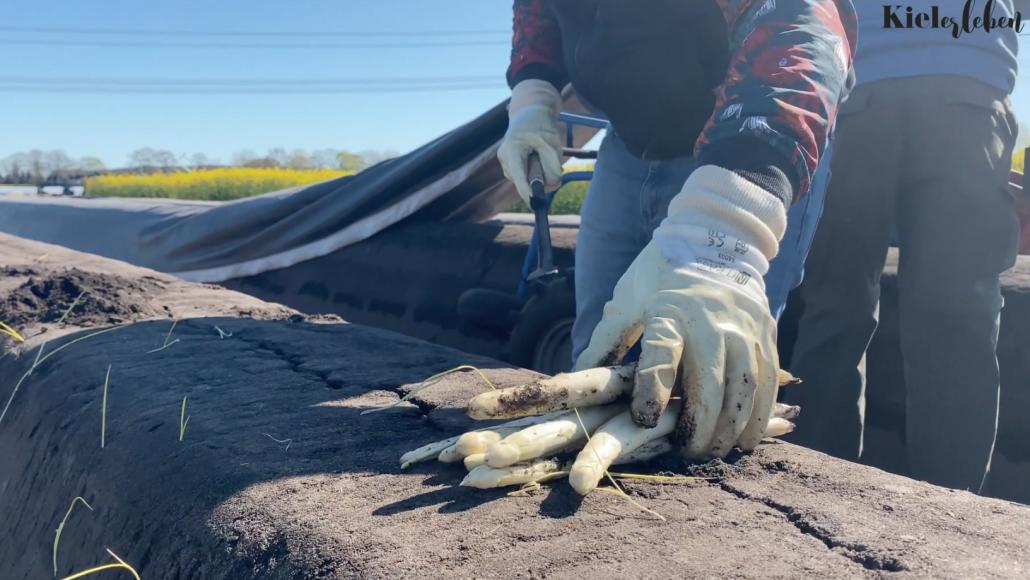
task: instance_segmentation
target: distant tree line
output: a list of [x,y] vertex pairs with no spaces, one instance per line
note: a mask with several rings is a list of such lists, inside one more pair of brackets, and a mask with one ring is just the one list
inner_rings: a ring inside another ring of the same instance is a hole
[[40,185],[70,175],[99,173],[105,170],[103,162],[98,158],[89,156],[78,158],[72,158],[64,151],[59,149],[46,151],[35,149],[29,151],[16,153],[0,159],[0,182],[10,183],[33,184]]
[[[45,151],[36,149],[25,152],[19,152],[0,159],[0,182],[39,185],[59,182],[70,178],[105,173],[149,173],[167,171],[177,171],[226,166],[219,160],[200,153],[178,155],[169,150],[144,147],[130,152],[124,169],[109,170],[99,158],[91,156],[73,158],[61,149]],[[251,167],[282,167],[296,169],[334,169],[358,171],[381,161],[397,156],[397,152],[389,150],[378,151],[372,150],[357,152],[327,148],[314,150],[273,148],[261,155],[252,150],[242,150],[234,153],[228,166]]]
[[245,167],[282,167],[296,169],[333,169],[357,171],[398,155],[396,151],[386,150],[382,151],[368,150],[357,152],[327,148],[309,151],[302,149],[287,150],[283,148],[272,148],[262,155],[250,150],[237,151],[232,157],[231,165]]

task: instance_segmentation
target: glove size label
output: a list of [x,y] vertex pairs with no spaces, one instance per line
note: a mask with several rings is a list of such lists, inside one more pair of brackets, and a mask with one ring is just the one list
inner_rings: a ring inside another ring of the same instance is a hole
[[725,244],[726,233],[715,230],[710,229],[708,232],[708,247],[722,248]]
[[764,282],[761,276],[768,266],[760,252],[753,251],[750,244],[721,229],[685,226],[664,227],[655,232],[654,240],[659,243],[662,253],[671,264],[678,268],[691,269],[712,281],[764,296]]
[[[696,263],[699,268],[714,274],[719,275],[739,285],[746,285],[752,278],[751,274],[741,270],[737,262],[737,256],[744,257],[750,252],[750,245],[740,239],[734,238],[722,231],[714,229],[707,229],[707,248],[716,250],[715,259],[697,256]],[[728,249],[728,240],[732,240],[732,254]],[[725,247],[728,250],[720,250]]]
[[[707,235],[707,243],[708,247],[721,248],[726,247],[727,233],[709,228]],[[735,239],[733,245],[733,252],[742,256],[747,255],[751,248],[749,244],[739,239]],[[723,256],[726,254],[719,254]]]
[[734,268],[730,265],[724,262],[711,260],[699,257],[695,263],[699,269],[722,276],[739,285],[746,285],[753,278],[748,273]]

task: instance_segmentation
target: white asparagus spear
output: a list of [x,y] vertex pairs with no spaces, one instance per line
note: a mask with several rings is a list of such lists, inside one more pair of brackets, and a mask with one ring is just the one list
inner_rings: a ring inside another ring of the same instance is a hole
[[[535,481],[558,479],[567,475],[556,460],[537,460],[530,464],[519,464],[503,468],[495,469],[485,465],[474,465],[461,485],[482,489],[527,483]],[[667,437],[645,443],[630,453],[621,455],[612,464],[619,465],[646,461],[672,450],[672,445]],[[479,456],[470,456],[465,458],[466,468],[472,462],[477,461]]]
[[437,460],[443,463],[455,463],[463,460],[463,456],[458,453],[455,446],[453,445],[443,450],[437,457]]
[[627,464],[645,462],[671,451],[674,447],[668,437],[663,437],[645,443],[639,447],[628,452],[621,453],[612,463],[613,466]]
[[[414,464],[436,458],[449,447],[456,446],[463,436],[455,436],[443,440],[431,443],[402,455],[400,459],[401,469],[405,469]],[[480,433],[490,430],[500,429],[502,436],[509,434],[527,426],[559,417],[560,412],[542,416],[525,418],[495,426],[486,430],[478,431],[471,433]],[[463,457],[474,453],[470,452],[461,453],[460,447],[454,450]],[[484,447],[479,453],[486,452]],[[451,458],[445,456],[445,460]]]
[[550,378],[519,386],[485,392],[471,399],[466,410],[469,417],[479,420],[512,418],[585,407],[605,405],[632,391],[634,383],[635,363],[627,366],[595,368],[577,372],[560,374]]
[[494,426],[465,433],[459,437],[455,445],[458,453],[465,457],[472,455],[486,452],[488,448],[505,437],[528,426],[548,421],[559,417],[562,413],[552,413],[544,415],[523,418]]
[[780,418],[790,420],[795,419],[801,414],[801,408],[798,406],[792,406],[779,403],[774,403],[773,416],[775,418]]
[[795,424],[785,419],[776,417],[771,419],[770,420],[765,433],[765,437],[781,437],[790,433],[795,429]]
[[528,483],[542,480],[548,476],[562,471],[560,463],[554,459],[538,459],[530,463],[515,465],[497,469],[484,465],[479,466],[470,471],[459,485],[482,489],[487,489]]
[[470,471],[482,465],[486,465],[486,455],[482,453],[475,454],[469,455],[464,458],[464,465],[467,470]]
[[556,419],[528,427],[506,437],[489,448],[486,454],[487,464],[493,468],[502,468],[532,459],[550,455],[586,439],[586,435],[615,415],[626,410],[626,405],[611,405],[602,407],[592,407],[580,410],[578,419],[575,412],[565,413]]
[[[474,397],[468,404],[467,413],[471,418],[479,420],[513,418],[584,407],[604,405],[615,401],[621,396],[632,392],[635,380],[636,364],[622,366],[595,368],[577,372],[560,374],[553,377],[514,387],[489,391]],[[778,379],[780,386],[794,385],[802,382],[786,371],[778,370]]]
[[[483,464],[470,466],[479,460],[480,456],[466,456],[465,463],[470,472],[461,485],[482,489],[527,483],[535,481],[558,479],[567,475],[562,469],[562,465],[554,459],[536,460],[530,464],[522,464],[496,469]],[[631,452],[620,455],[612,464],[619,465],[647,461],[672,450],[673,447],[667,436],[643,444]]]
[[779,387],[790,386],[800,384],[804,381],[794,376],[786,370],[780,369],[777,372]]
[[579,494],[585,495],[595,488],[607,469],[618,456],[629,453],[649,441],[667,436],[674,430],[682,405],[681,401],[672,401],[665,410],[654,428],[644,428],[635,424],[629,411],[618,414],[603,424],[591,434],[590,440],[577,456],[569,475],[570,483]]
[[489,430],[468,432],[460,436],[455,445],[457,451],[466,457],[473,455],[479,455],[483,454],[494,444],[500,441],[505,436],[500,429],[493,429]]
[[401,469],[405,469],[411,465],[420,462],[436,458],[444,450],[454,445],[458,441],[458,436],[453,437],[432,443],[408,452],[402,455],[400,459],[401,465]]

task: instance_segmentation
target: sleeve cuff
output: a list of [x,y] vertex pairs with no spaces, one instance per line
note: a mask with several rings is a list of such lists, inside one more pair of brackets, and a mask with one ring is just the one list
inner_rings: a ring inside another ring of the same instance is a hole
[[754,184],[733,172],[715,165],[705,165],[695,169],[685,183],[681,192],[671,201],[666,222],[672,225],[690,225],[723,230],[754,246],[770,261],[778,252],[779,242],[785,233],[787,217],[785,206],[765,189]]
[[513,88],[523,81],[532,79],[545,81],[549,83],[559,92],[563,89],[568,82],[564,71],[558,67],[540,63],[529,63],[517,69],[510,68],[507,74],[507,80],[509,87]]
[[702,165],[714,165],[731,171],[775,196],[787,207],[791,205],[800,187],[800,179],[793,165],[784,155],[767,143],[750,136],[741,136],[716,142],[709,145],[702,151],[699,161]]
[[561,108],[562,100],[560,92],[549,83],[538,79],[528,79],[519,83],[513,88],[509,105],[509,116],[514,117],[519,111],[531,107],[545,106],[556,118]]

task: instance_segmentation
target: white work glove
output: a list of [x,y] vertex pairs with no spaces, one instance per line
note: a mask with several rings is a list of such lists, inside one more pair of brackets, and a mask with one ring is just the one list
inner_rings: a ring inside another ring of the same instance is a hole
[[775,324],[766,298],[763,279],[786,227],[786,213],[781,200],[736,174],[710,164],[696,169],[670,204],[668,214],[648,244],[619,281],[588,346],[575,363],[577,370],[617,364],[642,335],[643,339],[631,406],[634,421],[642,426],[653,427],[673,394],[685,399],[673,439],[689,458],[723,457],[735,446],[751,451],[766,433],[778,389],[778,359]]
[[498,151],[498,157],[505,176],[513,182],[522,200],[529,206],[531,195],[531,187],[528,180],[528,157],[533,151],[539,155],[547,189],[553,190],[560,186],[562,173],[561,158],[562,142],[558,119],[558,115],[562,101],[560,94],[554,86],[545,80],[528,79],[518,83],[513,89],[509,106],[509,126]]

